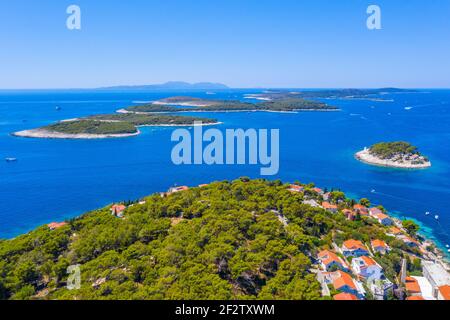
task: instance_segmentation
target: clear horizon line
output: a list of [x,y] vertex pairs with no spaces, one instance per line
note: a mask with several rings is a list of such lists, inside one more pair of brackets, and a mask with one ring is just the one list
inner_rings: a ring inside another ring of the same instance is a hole
[[[405,89],[409,89],[422,90],[426,89],[443,90],[450,90],[450,87],[413,87],[391,86],[352,86],[334,87],[316,86],[318,87],[310,86],[306,87],[296,86],[288,86],[284,87],[280,86],[252,86],[234,87],[228,86],[228,88],[195,88],[191,89],[187,88],[186,89],[180,88],[165,88],[149,90],[150,91],[179,90],[216,90],[221,91],[232,90],[255,89],[382,89],[386,88]],[[130,90],[134,87],[153,86],[162,85],[159,83],[157,84],[131,85],[116,85],[112,86],[90,87],[66,87],[56,88],[58,87],[50,88],[52,87],[44,88],[40,87],[34,88],[0,88],[0,91],[48,91],[55,90],[53,91],[68,90],[112,90],[117,89],[121,87],[129,87]]]

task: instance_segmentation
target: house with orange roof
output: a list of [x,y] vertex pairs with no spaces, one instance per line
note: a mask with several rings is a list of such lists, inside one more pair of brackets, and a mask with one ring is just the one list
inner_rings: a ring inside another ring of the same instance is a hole
[[370,215],[375,219],[381,224],[385,226],[389,226],[393,225],[393,220],[387,215],[383,213],[378,213]]
[[440,286],[438,289],[438,295],[437,299],[440,300],[450,300],[450,285],[443,285],[445,286]]
[[338,270],[334,272],[322,272],[322,274],[325,284],[332,285],[335,290],[346,293],[352,294],[362,299],[365,295],[365,291],[364,288],[360,282],[352,278],[350,274],[341,270]]
[[362,216],[366,216],[370,214],[369,213],[368,208],[360,204],[355,204],[353,207],[354,210]]
[[346,300],[350,301],[355,300],[360,300],[354,294],[344,293],[346,292],[341,292],[333,297],[334,300]]
[[422,294],[418,281],[413,277],[406,277],[405,282],[405,286],[408,296],[413,296],[422,295]]
[[171,194],[179,192],[188,190],[190,188],[187,186],[179,186],[177,187],[173,187],[169,189],[168,193]]
[[126,206],[122,204],[115,204],[111,207],[111,211],[112,215],[113,215],[120,218],[123,217],[123,213],[126,208]]
[[405,299],[407,300],[413,300],[411,301],[420,300],[426,300],[422,297],[420,296],[410,296]]
[[324,201],[326,202],[322,202],[322,207],[326,210],[330,212],[335,213],[338,211],[338,207],[336,205],[330,204],[331,203]]
[[289,191],[294,192],[302,192],[304,191],[304,187],[299,185],[291,184],[288,189]]
[[351,256],[356,257],[364,256],[365,255],[369,255],[368,249],[363,245],[361,241],[357,240],[349,239],[351,240],[344,241],[343,246],[342,244],[341,250],[344,256],[347,257]]
[[363,279],[380,280],[384,280],[384,275],[382,267],[374,260],[368,256],[363,256],[352,259],[352,268],[354,272],[359,278]]
[[402,230],[394,226],[393,226],[391,227],[390,227],[388,235],[397,236],[402,234]]
[[323,195],[324,193],[325,192],[321,189],[316,187],[312,189],[312,190],[320,195]]
[[342,292],[357,295],[359,294],[358,289],[354,280],[348,273],[341,271],[337,271],[338,276],[334,278],[332,283],[334,288],[335,289]]
[[373,207],[368,209],[369,211],[369,215],[372,216],[377,214],[381,214],[384,213],[382,210],[376,207]]
[[201,184],[197,187],[203,188],[201,187],[206,187],[209,185],[207,184]]
[[385,243],[385,241],[377,239],[375,239],[371,241],[371,246],[374,253],[386,254],[386,253],[390,251],[390,247]]
[[321,262],[321,265],[324,271],[330,271],[336,268],[344,271],[348,271],[349,269],[348,265],[345,262],[342,258],[341,258],[335,253],[329,250],[324,250],[320,252],[319,251],[318,257]]
[[407,246],[412,247],[417,247],[419,246],[419,242],[406,235],[402,235],[404,234],[397,236],[397,238],[403,241]]
[[47,225],[50,230],[53,230],[58,229],[68,224],[65,222],[52,222]]

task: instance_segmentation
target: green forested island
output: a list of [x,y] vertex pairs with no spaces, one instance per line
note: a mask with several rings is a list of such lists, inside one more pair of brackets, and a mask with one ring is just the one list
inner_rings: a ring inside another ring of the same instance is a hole
[[375,144],[370,147],[356,153],[355,157],[363,162],[374,165],[412,169],[427,168],[431,166],[430,160],[419,152],[417,147],[410,144],[410,143],[402,141],[397,141],[395,142],[383,142]]
[[[308,111],[335,111],[339,109],[321,102],[307,100],[296,97],[292,97],[284,99],[280,99],[258,103],[253,103],[230,100],[210,100],[188,97],[171,97],[148,104],[128,107],[122,110],[122,112],[140,112],[144,113],[159,112],[183,112],[208,111],[212,112],[223,111],[272,111],[276,112]],[[176,108],[175,104],[181,106]]]
[[371,154],[383,159],[392,159],[396,157],[403,157],[407,156],[409,157],[416,156],[420,157],[421,155],[417,147],[410,144],[411,143],[400,141],[395,142],[383,142],[372,145],[369,149]]
[[181,126],[192,125],[196,122],[200,122],[203,124],[213,124],[218,123],[216,119],[185,116],[150,114],[138,114],[129,113],[125,114],[111,114],[95,115],[84,118],[63,121],[36,129],[23,131],[14,133],[15,136],[46,138],[89,138],[94,137],[98,138],[105,137],[117,137],[135,135],[139,133],[138,127],[143,126]]
[[[421,255],[419,250],[388,234],[389,229],[368,216],[356,215],[356,219],[349,219],[342,213],[337,214],[313,204],[324,200],[323,192],[312,184],[299,184],[290,186],[279,181],[253,180],[242,178],[232,182],[225,181],[194,188],[179,188],[163,194],[155,194],[143,199],[93,211],[61,224],[50,224],[11,240],[0,241],[0,299],[330,299],[321,295],[321,286],[317,279],[317,255],[320,250],[332,248],[333,244],[341,245],[346,239],[355,239],[368,243],[373,239],[385,240],[391,249],[389,253],[375,256],[388,278],[395,282],[403,257],[410,261],[408,252]],[[328,200],[340,210],[351,208],[356,202],[348,198],[340,190],[327,193]],[[81,288],[70,290],[66,288],[68,279],[67,268],[78,264],[81,271]],[[413,273],[417,265],[415,261],[407,266]],[[366,198],[361,203],[371,205]],[[415,237],[416,227],[410,233]]]
[[137,129],[132,123],[128,122],[111,122],[91,120],[83,119],[84,120],[66,121],[60,122],[43,127],[41,129],[47,130],[51,132],[57,132],[71,134],[119,134],[136,133]]

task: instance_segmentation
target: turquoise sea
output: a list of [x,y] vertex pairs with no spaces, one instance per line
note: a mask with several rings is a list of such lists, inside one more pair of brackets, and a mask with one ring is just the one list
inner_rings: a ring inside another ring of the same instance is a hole
[[[59,120],[101,113],[109,113],[123,107],[175,95],[186,95],[222,99],[243,99],[244,94],[258,93],[263,90],[223,90],[211,96],[202,91],[192,92],[171,91],[167,92],[73,90],[59,91],[0,91],[0,238],[10,238],[49,222],[63,220],[117,201],[135,199],[155,192],[164,191],[174,185],[195,185],[215,180],[234,179],[240,176],[259,177],[259,166],[203,166],[173,166],[170,156],[173,145],[170,138],[173,128],[143,128],[140,136],[122,139],[88,140],[62,140],[18,138],[10,136],[11,132],[39,127]],[[258,112],[200,114],[218,119],[224,123],[216,127],[222,130],[228,128],[280,128],[280,170],[278,175],[270,178],[290,181],[315,182],[319,187],[339,188],[356,198],[367,197],[377,204],[382,204],[394,215],[414,218],[421,224],[424,233],[438,241],[443,250],[450,241],[450,90],[419,90],[418,92],[373,96],[384,100],[329,100],[325,101],[341,108],[341,112],[272,113]],[[430,157],[434,167],[426,170],[399,170],[369,166],[355,160],[353,154],[364,147],[380,141],[406,140],[420,147],[421,151]],[[17,157],[18,162],[6,163],[5,157]]]

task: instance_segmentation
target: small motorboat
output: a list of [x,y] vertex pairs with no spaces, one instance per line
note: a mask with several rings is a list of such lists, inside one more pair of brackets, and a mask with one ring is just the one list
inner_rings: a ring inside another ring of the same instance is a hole
[[438,220],[439,220],[439,215],[435,215],[435,219]]
[[56,108],[56,111],[58,111],[62,109],[60,106],[56,106],[55,110]]
[[411,110],[413,108],[411,107],[406,107],[403,109],[407,110]]
[[430,212],[426,212],[425,214],[426,216],[430,215]]
[[16,159],[18,158],[9,157],[5,158],[5,161],[8,162],[15,162],[18,160]]
[[450,247],[447,243],[446,248],[450,248]]
[[376,191],[377,190],[373,189],[372,188],[371,193],[375,193]]

